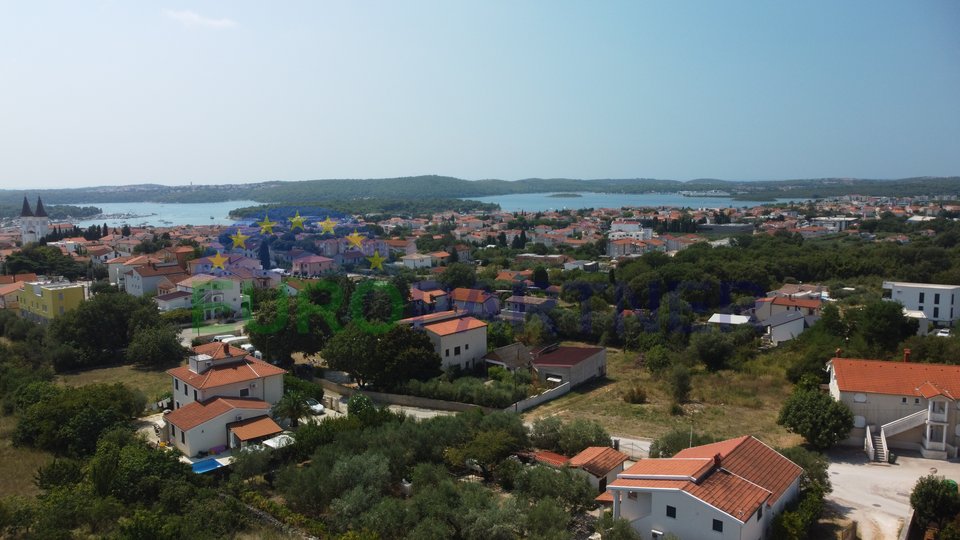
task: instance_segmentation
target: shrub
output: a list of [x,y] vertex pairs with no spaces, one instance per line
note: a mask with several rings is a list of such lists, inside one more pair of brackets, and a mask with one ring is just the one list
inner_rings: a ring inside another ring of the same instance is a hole
[[669,375],[669,384],[672,395],[676,403],[682,403],[688,400],[691,389],[691,374],[689,369],[685,366],[677,364],[673,367]]
[[645,390],[640,385],[634,385],[624,392],[623,399],[626,403],[635,404],[642,404],[647,402],[647,395]]

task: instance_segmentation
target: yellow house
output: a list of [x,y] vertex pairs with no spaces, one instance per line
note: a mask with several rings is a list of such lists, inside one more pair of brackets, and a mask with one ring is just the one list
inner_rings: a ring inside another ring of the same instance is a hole
[[65,282],[31,282],[26,284],[19,293],[19,309],[21,317],[41,323],[47,323],[55,317],[68,311],[75,309],[86,298],[86,287],[80,284]]

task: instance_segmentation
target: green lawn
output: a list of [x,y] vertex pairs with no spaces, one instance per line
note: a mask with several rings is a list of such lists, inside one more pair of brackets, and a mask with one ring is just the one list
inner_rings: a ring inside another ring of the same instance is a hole
[[[671,400],[666,382],[655,377],[645,368],[636,365],[637,354],[610,348],[607,354],[607,379],[581,387],[561,397],[525,413],[526,420],[555,415],[565,419],[588,418],[600,422],[610,433],[627,437],[655,438],[675,428],[690,429],[691,423],[696,431],[724,438],[751,434],[774,446],[797,444],[801,440],[775,423],[783,400],[790,394],[790,384],[785,380],[782,369],[771,366],[768,358],[756,360],[743,372],[724,371],[717,373],[701,372],[694,376],[690,403],[684,405],[685,415],[675,416],[669,413]],[[623,392],[637,384],[646,392],[648,401],[644,404],[629,404],[622,400]]]

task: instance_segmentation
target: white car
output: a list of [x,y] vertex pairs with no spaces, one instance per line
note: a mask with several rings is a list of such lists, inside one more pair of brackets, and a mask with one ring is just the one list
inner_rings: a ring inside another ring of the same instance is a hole
[[324,406],[315,399],[313,398],[307,398],[306,403],[310,409],[313,414],[324,414]]
[[938,330],[937,330],[935,334],[936,337],[950,337],[951,335],[951,330],[948,328],[942,328]]

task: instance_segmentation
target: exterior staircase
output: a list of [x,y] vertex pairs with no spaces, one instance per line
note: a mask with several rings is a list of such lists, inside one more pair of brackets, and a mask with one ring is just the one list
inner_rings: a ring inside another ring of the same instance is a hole
[[873,461],[877,462],[886,463],[887,461],[887,456],[884,447],[882,435],[878,432],[872,434],[872,438],[873,446],[874,450]]

